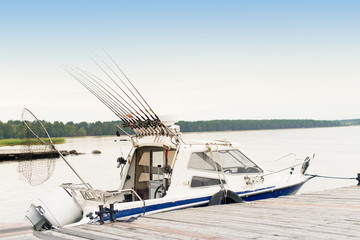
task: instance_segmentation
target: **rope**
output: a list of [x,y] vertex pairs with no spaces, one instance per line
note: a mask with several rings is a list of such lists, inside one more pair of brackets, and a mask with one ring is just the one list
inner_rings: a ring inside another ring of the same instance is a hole
[[222,178],[221,180],[221,174],[220,176],[219,170],[217,166],[217,163],[214,158],[213,153],[213,152],[210,145],[209,144],[209,143],[206,144],[209,151],[211,160],[212,160],[216,171],[219,179],[220,180],[220,184],[221,190],[225,190],[227,194],[227,189],[225,188],[225,184],[226,184],[228,188],[227,182],[222,168],[220,165],[220,168],[222,171],[225,183],[224,185]]
[[224,189],[224,185],[221,178],[218,170],[217,165],[213,157],[213,154],[210,146],[207,144],[207,147],[209,151],[211,160],[212,160],[216,171],[219,179],[220,181],[221,190],[222,189]]
[[292,155],[296,158],[296,154],[292,153],[290,153],[280,158],[273,160],[260,162],[263,164],[274,163],[279,161],[289,156],[293,156]]
[[317,177],[322,178],[336,179],[347,180],[357,180],[357,178],[353,177],[352,178],[344,177],[339,177],[329,176],[325,176],[314,174],[305,174],[305,176]]
[[129,218],[124,220],[120,220],[116,219],[116,222],[128,222],[126,223],[131,222],[132,222],[138,219],[138,218],[142,216],[140,213],[138,216],[134,217],[133,216]]
[[227,185],[228,189],[229,188],[227,184],[227,182],[224,171],[222,165],[220,165],[220,155],[218,147],[218,144],[214,144],[216,145],[217,161],[219,163],[221,172],[226,185]]
[[303,164],[304,163],[298,163],[300,164],[296,164],[280,170],[265,174],[260,175],[257,177],[262,177],[278,173],[289,169],[294,168]]
[[[222,175],[223,175],[223,179],[225,182],[224,186],[225,188],[225,185],[228,187],[223,189],[225,190],[225,200],[227,197],[228,191],[229,189],[228,182],[225,176],[225,174],[223,168],[220,164],[220,153],[218,148],[218,144],[216,142],[215,146],[216,144],[216,150],[218,159],[217,159],[219,163]],[[221,178],[220,181],[222,181]]]

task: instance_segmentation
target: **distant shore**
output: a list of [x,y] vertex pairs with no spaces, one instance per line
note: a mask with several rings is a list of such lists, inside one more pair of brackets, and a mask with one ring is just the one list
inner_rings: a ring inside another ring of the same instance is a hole
[[288,129],[308,128],[331,127],[352,126],[356,125],[360,125],[360,119],[342,120],[327,120],[291,119],[272,119],[268,120],[220,120],[198,121],[180,121],[176,124],[180,126],[181,132],[203,132],[226,131],[233,131],[256,130],[265,130]]
[[[0,147],[3,146],[9,146],[26,145],[38,145],[43,144],[40,140],[36,139],[0,139]],[[65,143],[65,138],[52,138],[52,142],[55,144],[58,144]],[[44,142],[49,142],[49,140],[47,139],[43,139]]]
[[[269,130],[282,129],[320,128],[321,127],[339,127],[360,125],[360,119],[334,120],[322,120],[300,119],[268,119],[266,120],[217,120],[195,121],[179,121],[175,124],[180,126],[180,131],[184,133],[189,132],[204,132],[227,131]],[[108,136],[115,135],[116,130],[116,126],[122,126],[122,121],[113,121],[89,123],[85,122],[77,123],[70,122],[64,123],[57,121],[53,122],[54,123],[43,121],[42,122],[55,143],[62,143],[66,140],[62,138],[71,137],[102,136]],[[0,146],[9,146],[26,144],[23,139],[29,134],[21,121],[9,121],[6,123],[0,122]],[[130,134],[134,132],[129,128],[124,128],[124,130]]]

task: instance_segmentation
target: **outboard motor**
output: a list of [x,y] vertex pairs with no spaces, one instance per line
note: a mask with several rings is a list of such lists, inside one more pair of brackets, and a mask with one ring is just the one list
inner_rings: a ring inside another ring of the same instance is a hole
[[25,217],[31,222],[33,226],[36,231],[43,229],[57,228],[62,227],[69,224],[77,222],[81,220],[83,216],[83,211],[81,207],[74,197],[69,194],[65,189],[58,189],[34,200],[31,204],[29,209]]

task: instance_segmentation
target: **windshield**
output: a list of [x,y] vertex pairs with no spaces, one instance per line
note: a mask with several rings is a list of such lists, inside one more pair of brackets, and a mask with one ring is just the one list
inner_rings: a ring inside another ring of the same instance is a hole
[[226,150],[222,151],[216,151],[211,153],[209,152],[198,152],[192,153],[191,158],[189,162],[189,168],[199,169],[203,170],[214,171],[218,170],[219,171],[223,171],[227,173],[259,173],[263,172],[259,167],[238,150]]

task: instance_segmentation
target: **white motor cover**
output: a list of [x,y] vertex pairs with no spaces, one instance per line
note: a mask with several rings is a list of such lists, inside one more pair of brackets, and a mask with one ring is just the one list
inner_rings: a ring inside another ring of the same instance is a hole
[[[34,227],[37,220],[31,218],[32,216],[39,215],[43,216],[52,226],[57,227],[62,227],[69,224],[74,223],[81,220],[83,216],[83,210],[74,197],[71,196],[66,190],[61,188],[54,191],[46,194],[36,199],[32,202],[30,207],[26,216],[33,223]],[[35,208],[39,214],[35,214],[31,214],[30,211],[34,211]]]

